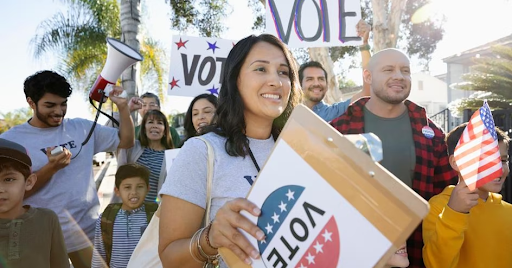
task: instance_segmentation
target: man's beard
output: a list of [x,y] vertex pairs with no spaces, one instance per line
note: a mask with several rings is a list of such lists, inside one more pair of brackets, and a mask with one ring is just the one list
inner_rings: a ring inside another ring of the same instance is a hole
[[[50,115],[46,116],[39,112],[38,107],[36,107],[35,115],[38,119],[41,122],[49,127],[55,127],[60,126],[60,124],[62,123],[62,119],[60,123],[52,124],[50,122]],[[62,116],[63,119],[65,115],[65,112]]]
[[403,94],[392,96],[386,92],[385,93],[385,89],[380,89],[382,90],[374,91],[376,96],[377,97],[383,101],[389,104],[396,105],[401,103],[409,97],[410,91],[407,93],[404,92]]
[[314,93],[314,89],[315,89],[319,88],[317,89],[324,90],[320,93],[324,93],[322,95],[317,97],[318,96],[313,96],[312,94],[308,94],[308,100],[312,102],[318,102],[322,101],[326,94],[326,92],[322,87],[318,87],[318,86],[316,87],[312,87],[308,88],[308,93]]

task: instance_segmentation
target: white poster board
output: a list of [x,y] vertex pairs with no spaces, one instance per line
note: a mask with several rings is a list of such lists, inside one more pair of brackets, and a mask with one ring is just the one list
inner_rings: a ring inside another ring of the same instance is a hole
[[[277,140],[272,152],[262,168],[247,197],[252,202],[262,210],[258,218],[244,211],[240,212],[258,226],[265,234],[265,241],[259,241],[242,231],[262,257],[253,261],[252,267],[260,268],[277,267],[367,268],[372,267],[382,267],[390,257],[408,238],[428,212],[428,203],[420,196],[389,172],[309,109],[303,105],[299,105],[294,110]],[[244,268],[249,267],[228,249],[222,247],[219,252],[230,268]]]
[[166,168],[167,174],[169,174],[171,166],[172,166],[174,160],[178,154],[180,150],[181,149],[168,149],[170,150],[165,150],[165,154]]
[[229,52],[236,42],[236,41],[218,38],[183,36],[173,36],[169,74],[168,95],[194,97],[200,94],[207,93],[218,95],[221,84],[221,75],[223,67]]
[[[249,200],[261,208],[263,217],[257,218],[247,213],[242,213],[258,225],[260,229],[264,230],[266,237],[265,242],[258,242],[253,238],[251,242],[258,248],[262,257],[254,262],[253,267],[321,267],[325,268],[346,267],[373,267],[393,244],[369,221],[314,170],[283,140],[274,149],[271,157],[280,161],[269,161],[258,177],[258,184],[252,189]],[[309,178],[306,180],[300,180],[296,178]],[[268,189],[275,189],[271,193]]]
[[309,1],[299,0],[266,0],[266,32],[274,35],[278,37],[291,48],[318,47],[347,46],[354,46],[362,44],[362,39],[357,36],[356,26],[361,18],[361,9],[360,0],[313,0]]

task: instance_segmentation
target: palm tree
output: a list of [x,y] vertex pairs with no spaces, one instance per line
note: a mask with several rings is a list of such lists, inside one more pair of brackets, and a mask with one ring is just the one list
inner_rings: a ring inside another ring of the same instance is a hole
[[[127,34],[122,34],[121,27],[121,16],[120,7],[119,2],[115,0],[62,0],[68,4],[67,14],[57,13],[51,18],[42,22],[38,28],[38,32],[31,41],[34,49],[34,58],[40,58],[48,52],[52,51],[60,55],[61,65],[61,71],[74,79],[81,81],[85,80],[92,84],[101,70],[105,62],[107,54],[106,38],[111,37],[122,40],[133,47],[131,37],[127,39]],[[165,87],[162,63],[163,51],[155,40],[146,39],[139,45],[141,53],[145,59],[141,65],[141,74],[154,73],[159,85],[158,93],[161,97]],[[136,95],[135,85],[136,77],[127,77],[123,73],[123,81],[132,80],[123,86],[130,96]],[[124,16],[124,20],[129,24],[129,19]],[[139,50],[137,45],[134,49]]]
[[2,133],[15,126],[24,123],[29,119],[31,118],[33,113],[32,109],[28,108],[22,108],[14,111],[9,112],[0,114],[0,117],[4,118],[0,120],[0,133]]
[[471,68],[471,72],[462,76],[464,82],[453,86],[458,89],[473,91],[475,92],[470,98],[464,99],[452,104],[450,109],[461,114],[463,110],[468,109],[475,110],[481,107],[486,98],[491,109],[512,109],[512,47],[502,46],[497,46],[492,48],[493,53],[493,57],[484,57],[475,59],[477,64]]

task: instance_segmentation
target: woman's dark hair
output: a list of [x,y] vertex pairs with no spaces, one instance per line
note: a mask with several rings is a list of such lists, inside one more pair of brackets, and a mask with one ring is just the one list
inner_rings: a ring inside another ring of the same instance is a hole
[[63,98],[67,98],[71,95],[72,91],[71,87],[64,77],[52,71],[46,70],[44,71],[40,71],[26,78],[24,82],[24,92],[27,99],[29,96],[36,105],[45,93],[50,93],[58,96]]
[[164,125],[163,137],[161,139],[161,143],[165,149],[173,149],[174,147],[172,139],[168,122],[166,117],[161,111],[157,110],[149,110],[144,116],[141,124],[141,128],[139,136],[139,140],[142,146],[146,147],[149,146],[149,140],[146,133],[146,122],[150,119],[159,120],[163,121]]
[[198,135],[198,134],[194,126],[192,121],[192,117],[193,107],[196,102],[201,99],[205,99],[209,102],[216,108],[217,108],[218,104],[218,99],[215,95],[209,94],[205,93],[207,94],[201,94],[195,97],[191,102],[186,113],[185,118],[184,125],[185,137],[184,141],[185,141],[190,138]]
[[244,63],[247,56],[255,44],[261,42],[265,42],[275,46],[283,52],[290,70],[289,75],[291,86],[290,96],[286,107],[282,114],[274,120],[271,133],[274,139],[278,137],[287,120],[295,106],[299,104],[302,98],[302,93],[298,79],[297,64],[290,51],[282,41],[273,35],[267,34],[262,34],[258,36],[251,35],[239,41],[231,50],[227,58],[222,76],[222,84],[219,96],[219,103],[216,112],[216,122],[204,132],[210,131],[227,138],[225,145],[226,152],[232,156],[240,156],[244,157],[248,154],[249,142],[245,134],[246,123],[244,117],[244,105],[237,84],[241,67]]

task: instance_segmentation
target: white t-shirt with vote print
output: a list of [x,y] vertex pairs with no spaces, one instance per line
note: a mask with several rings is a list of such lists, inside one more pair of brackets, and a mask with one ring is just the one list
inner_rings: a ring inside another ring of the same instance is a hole
[[[211,195],[212,201],[211,206],[210,219],[214,218],[219,208],[232,199],[246,196],[250,189],[252,183],[255,179],[258,172],[250,156],[242,157],[237,157],[229,156],[225,150],[225,146],[226,138],[213,133],[209,133],[201,136],[209,141],[213,148],[215,155],[212,192]],[[193,138],[187,141],[181,149],[174,161],[167,178],[162,187],[160,194],[173,196],[205,208],[206,202],[207,160],[208,153],[206,145],[201,139]],[[265,140],[260,140],[249,138],[250,147],[259,166],[262,167],[270,154],[274,145],[274,139],[271,137]],[[223,262],[220,267],[227,267]]]
[[87,144],[81,148],[82,142],[86,139],[93,122],[85,119],[74,118],[72,119],[64,119],[60,126],[48,128],[39,128],[31,126],[28,122],[14,127],[0,136],[2,138],[16,142],[22,145],[27,149],[32,162],[32,170],[37,171],[48,163],[46,148],[59,145],[68,149],[75,158],[71,160],[69,165],[55,173],[45,186],[33,195],[25,199],[25,203],[35,207],[41,207],[53,210],[58,215],[68,252],[73,252],[90,246],[94,238],[95,221],[98,217],[99,201],[93,176],[92,159],[94,154],[101,152],[111,152],[116,150],[120,140],[117,129],[96,124],[93,134]]

